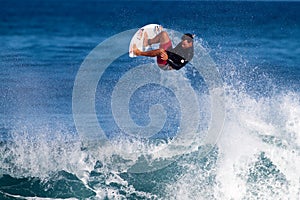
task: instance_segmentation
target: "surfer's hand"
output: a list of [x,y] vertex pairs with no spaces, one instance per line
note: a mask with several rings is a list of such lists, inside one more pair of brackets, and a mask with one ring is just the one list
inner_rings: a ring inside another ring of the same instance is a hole
[[168,57],[167,53],[163,50],[163,52],[162,50],[160,56],[162,60],[167,60],[168,58]]

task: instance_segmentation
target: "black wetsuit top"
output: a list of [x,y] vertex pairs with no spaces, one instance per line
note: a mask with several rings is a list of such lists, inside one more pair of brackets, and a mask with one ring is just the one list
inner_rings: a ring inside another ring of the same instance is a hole
[[192,47],[185,49],[182,48],[181,43],[183,42],[180,42],[175,48],[167,50],[168,59],[167,62],[172,68],[178,70],[182,68],[184,66],[190,61],[192,60],[194,53],[194,48]]

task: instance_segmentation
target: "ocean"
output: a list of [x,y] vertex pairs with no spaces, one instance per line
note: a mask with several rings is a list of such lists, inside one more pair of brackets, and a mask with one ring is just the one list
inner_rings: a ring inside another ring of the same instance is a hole
[[[300,1],[115,1],[79,0],[9,1],[1,0],[0,6],[0,199],[176,199],[180,200],[227,199],[287,199],[296,200],[300,198]],[[163,71],[157,67],[153,58],[140,57],[130,58],[127,52],[131,36],[141,27],[147,24],[161,24],[170,35],[174,43],[180,38],[179,33],[194,33],[195,54],[192,61],[179,71]]]

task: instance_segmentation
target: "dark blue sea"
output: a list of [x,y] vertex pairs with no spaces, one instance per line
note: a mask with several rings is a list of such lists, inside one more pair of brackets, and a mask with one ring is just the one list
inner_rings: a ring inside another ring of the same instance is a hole
[[[299,1],[137,1],[49,0],[39,1],[0,0],[0,199],[160,199],[197,200],[216,199],[220,200],[285,199],[300,200],[300,3]],[[135,31],[147,24],[161,24],[170,35],[174,43],[181,37],[178,33],[195,33],[194,45],[195,53],[193,60],[179,71],[163,71],[158,68],[153,58],[140,57],[130,58],[127,53],[130,40]]]

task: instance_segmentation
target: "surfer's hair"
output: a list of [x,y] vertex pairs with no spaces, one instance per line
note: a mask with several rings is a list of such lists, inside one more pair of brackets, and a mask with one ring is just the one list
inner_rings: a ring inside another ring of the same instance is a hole
[[187,40],[189,42],[193,42],[193,38],[194,38],[192,34],[188,33],[185,33],[182,37],[181,39],[183,40]]

